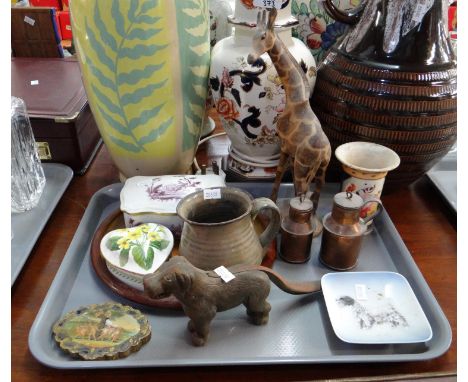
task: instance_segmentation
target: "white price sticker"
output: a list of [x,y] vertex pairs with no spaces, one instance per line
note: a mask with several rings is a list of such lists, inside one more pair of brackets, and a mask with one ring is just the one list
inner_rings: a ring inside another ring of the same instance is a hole
[[35,20],[27,16],[24,17],[24,22],[32,26],[36,25],[35,24]]
[[368,299],[367,294],[367,290],[366,285],[362,284],[355,284],[355,288],[356,300],[366,300]]
[[210,199],[221,199],[221,190],[218,188],[214,189],[204,189],[204,198],[205,200]]
[[30,82],[31,86],[39,85],[39,80],[33,80]]
[[220,276],[223,281],[227,283],[236,277],[226,268],[227,267],[221,266],[215,269],[214,268],[214,272]]
[[257,7],[270,8],[274,8],[281,9],[285,7],[286,7],[289,2],[289,0],[253,0],[253,5]]

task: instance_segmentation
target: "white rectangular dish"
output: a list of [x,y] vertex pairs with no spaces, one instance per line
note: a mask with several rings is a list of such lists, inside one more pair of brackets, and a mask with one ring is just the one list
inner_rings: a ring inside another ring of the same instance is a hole
[[344,342],[360,344],[381,344],[426,342],[432,338],[432,329],[411,287],[405,277],[398,273],[392,272],[348,272],[346,273],[329,273],[323,276],[321,282],[323,294],[333,329],[336,335]]

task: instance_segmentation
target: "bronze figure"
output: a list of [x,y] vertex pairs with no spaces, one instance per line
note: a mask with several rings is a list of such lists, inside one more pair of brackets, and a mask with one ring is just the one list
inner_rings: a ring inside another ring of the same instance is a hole
[[220,276],[213,271],[204,271],[193,266],[185,257],[175,256],[165,263],[153,274],[145,276],[144,281],[145,293],[155,299],[165,298],[172,294],[181,302],[184,312],[189,317],[188,328],[191,333],[193,346],[204,346],[209,334],[209,327],[217,312],[229,310],[243,303],[247,309],[247,313],[252,323],[256,325],[262,325],[267,324],[271,307],[266,300],[270,291],[270,279],[282,290],[291,294],[309,294],[321,290],[320,281],[297,283],[290,283],[269,268],[255,265],[236,265],[228,269],[236,277],[228,282],[223,281]]

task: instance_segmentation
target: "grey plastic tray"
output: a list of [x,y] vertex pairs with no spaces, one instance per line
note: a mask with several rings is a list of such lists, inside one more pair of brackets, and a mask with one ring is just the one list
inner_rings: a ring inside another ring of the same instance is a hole
[[427,173],[427,175],[432,182],[455,212],[457,212],[457,153],[456,148],[451,150],[448,154]]
[[[375,230],[366,238],[356,271],[396,271],[405,276],[411,285],[435,333],[432,339],[426,343],[382,345],[354,345],[343,342],[334,334],[321,292],[307,296],[295,296],[286,294],[273,285],[269,298],[272,308],[268,325],[260,327],[248,324],[243,306],[218,314],[212,323],[209,341],[205,347],[200,348],[192,347],[186,326],[188,319],[180,312],[145,307],[126,300],[113,293],[96,275],[92,267],[89,253],[92,236],[100,221],[119,205],[119,195],[122,185],[115,184],[101,190],[93,196],[78,229],[36,318],[29,335],[29,347],[35,358],[44,364],[56,368],[112,368],[131,367],[278,364],[405,361],[431,359],[443,354],[451,344],[451,328],[441,309],[385,211],[375,221]],[[61,351],[52,338],[51,331],[52,325],[65,313],[80,306],[109,301],[117,301],[141,309],[148,317],[152,327],[152,339],[141,350],[123,359],[112,361],[85,361],[73,359]],[[319,263],[317,256],[321,237],[314,239],[311,259],[307,264],[295,265],[276,260],[274,268],[289,279],[298,280],[320,279],[322,275],[331,271]],[[229,185],[244,188],[256,197],[268,195],[272,184],[257,184],[234,183]],[[332,195],[339,190],[337,185],[328,185],[322,194],[319,214],[323,214],[331,208]],[[290,196],[293,190],[291,185],[282,185],[279,198]]]
[[24,212],[11,214],[11,228],[13,236],[11,242],[11,285],[13,285],[22,268],[29,256],[39,236],[74,175],[71,168],[63,164],[45,163],[43,167],[46,180],[46,184],[38,204],[34,209]]

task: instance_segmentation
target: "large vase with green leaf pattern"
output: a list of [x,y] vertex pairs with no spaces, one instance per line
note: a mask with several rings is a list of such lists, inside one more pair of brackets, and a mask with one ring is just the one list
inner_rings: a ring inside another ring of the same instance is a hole
[[72,0],[71,15],[74,41],[80,62],[83,80],[91,108],[104,141],[123,178],[139,175],[154,175],[184,173],[188,171],[193,160],[204,119],[210,56],[209,31],[209,14],[206,0]]

